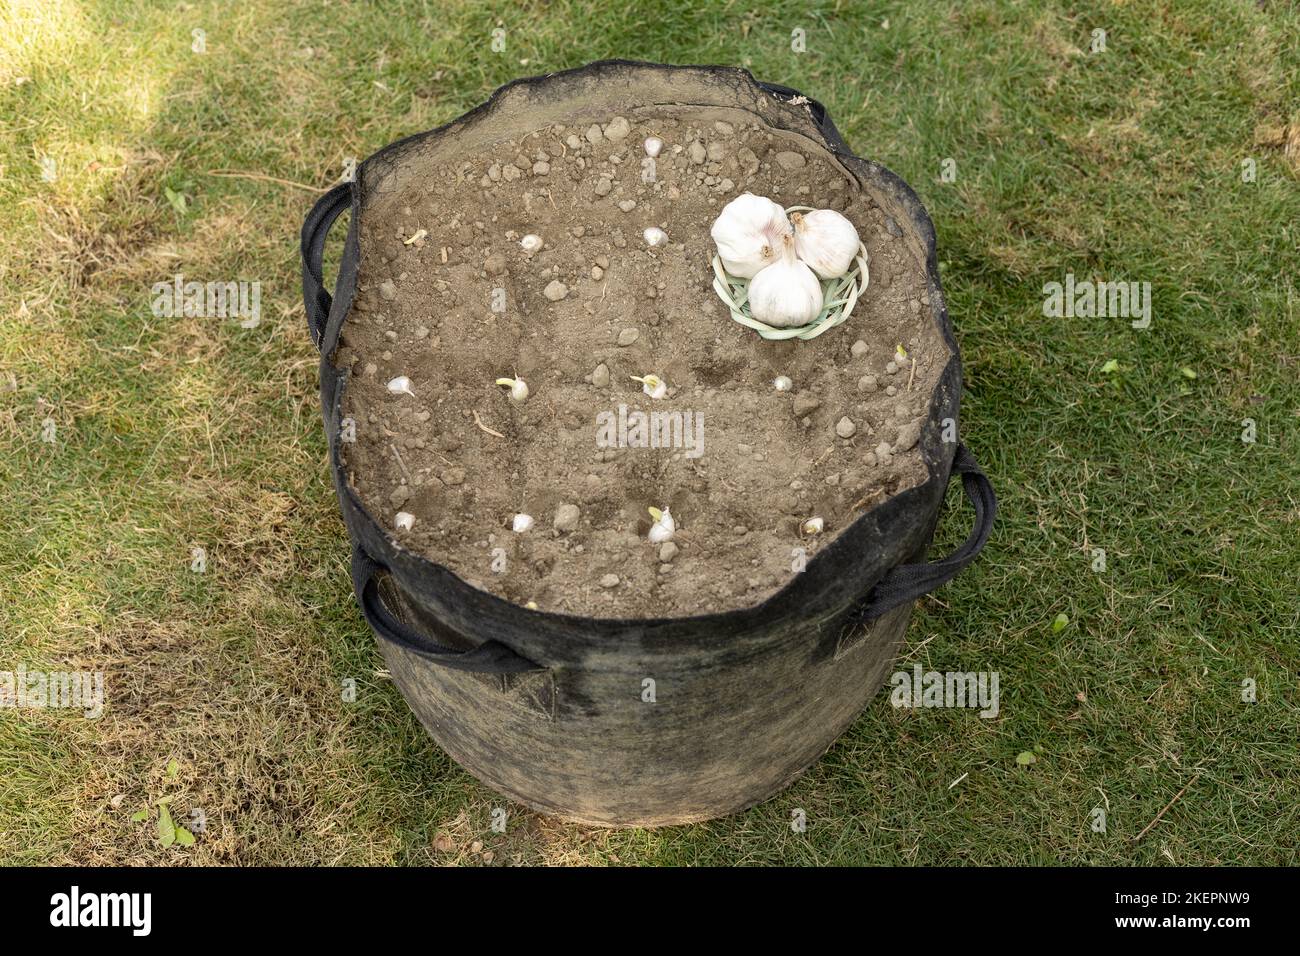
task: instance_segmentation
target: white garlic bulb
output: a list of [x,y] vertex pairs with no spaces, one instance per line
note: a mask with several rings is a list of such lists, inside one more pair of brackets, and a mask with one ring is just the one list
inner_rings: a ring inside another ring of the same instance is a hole
[[535,234],[527,234],[519,241],[526,253],[532,254],[538,251],[543,247],[544,243],[541,237]]
[[837,211],[829,209],[819,209],[804,213],[791,214],[796,254],[822,279],[833,279],[847,274],[859,252],[860,242],[856,229],[849,220]]
[[792,235],[792,230],[783,208],[769,199],[748,193],[744,193],[732,200],[724,207],[711,227],[711,235],[715,242],[723,266],[730,275],[750,279],[780,258],[784,239]]
[[517,403],[522,403],[529,397],[529,390],[527,384],[521,379],[499,378],[495,380],[495,385],[510,387],[510,399]]
[[643,238],[648,246],[655,247],[666,244],[668,240],[667,234],[661,229],[657,227],[648,227],[643,234]]
[[534,524],[534,520],[532,516],[524,513],[519,513],[513,516],[512,529],[515,533],[522,533],[526,532],[532,528]]
[[650,516],[655,520],[648,533],[649,543],[658,544],[671,540],[676,530],[675,521],[666,506],[662,511],[654,508],[649,509]]
[[655,137],[648,137],[644,142],[644,148],[646,155],[652,158],[658,157],[664,145],[662,139]]
[[395,516],[394,523],[397,530],[402,531],[407,531],[411,530],[415,522],[415,516],[407,512],[398,512]]
[[791,237],[784,237],[784,255],[776,262],[757,273],[749,283],[748,300],[754,319],[774,328],[789,328],[808,324],[820,313],[823,303],[822,289],[817,277],[809,266],[794,257]]

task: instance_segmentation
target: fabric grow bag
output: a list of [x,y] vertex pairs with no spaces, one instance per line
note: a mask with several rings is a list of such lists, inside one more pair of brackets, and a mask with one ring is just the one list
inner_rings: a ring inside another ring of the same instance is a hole
[[[900,645],[916,598],[948,581],[975,558],[987,540],[997,508],[992,488],[966,448],[943,438],[943,422],[957,421],[962,369],[939,284],[933,225],[912,189],[887,169],[851,154],[823,107],[788,88],[759,83],[745,70],[603,60],[575,70],[511,82],[487,102],[445,126],[398,141],[359,164],[355,181],[334,187],[309,213],[302,231],[303,285],[309,329],[321,352],[321,401],[334,483],[353,549],[352,574],[355,593],[397,686],[433,737],[456,761],[494,790],[538,810],[588,824],[653,826],[698,821],[742,810],[780,791],[827,750],[879,689]],[[358,220],[390,175],[411,175],[405,161],[422,152],[441,160],[556,122],[587,124],[657,104],[739,109],[829,150],[905,230],[926,265],[932,314],[952,355],[930,399],[929,420],[919,444],[930,478],[867,511],[810,560],[805,570],[760,606],[726,613],[671,619],[603,620],[530,610],[470,586],[450,570],[399,547],[349,486],[340,463],[340,410],[348,375],[332,359],[357,288]],[[923,564],[950,476],[958,473],[975,511],[974,529],[963,545],[944,559]],[[334,295],[324,290],[321,263],[326,234],[345,208],[352,214]]]

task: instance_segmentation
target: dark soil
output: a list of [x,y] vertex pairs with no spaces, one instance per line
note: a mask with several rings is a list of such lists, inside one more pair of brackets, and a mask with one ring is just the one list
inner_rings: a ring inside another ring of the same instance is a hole
[[[621,118],[595,128],[550,127],[450,165],[431,164],[416,186],[374,191],[359,223],[361,256],[357,299],[342,331],[337,362],[352,369],[343,414],[356,422],[356,442],[345,446],[345,466],[366,507],[406,547],[450,568],[474,585],[518,603],[593,617],[683,616],[753,605],[770,596],[798,572],[800,549],[809,557],[868,508],[927,477],[916,445],[933,389],[950,355],[932,318],[920,244],[906,222],[894,222],[829,154],[738,112],[691,110],[634,117],[625,136]],[[712,288],[710,225],[726,201],[747,190],[789,205],[832,206],[854,221],[870,255],[870,285],[848,322],[811,341],[768,342],[733,321]],[[703,421],[702,448],[600,447],[598,415],[618,416],[621,404],[630,412],[686,412]],[[670,548],[647,543],[648,506],[669,507],[679,528]],[[643,182],[644,139],[652,134],[665,141],[651,182]],[[529,384],[530,397],[517,405],[494,379],[519,376]],[[651,373],[667,381],[668,394],[655,401],[631,377]],[[561,504],[577,506],[578,518],[571,531],[554,527]],[[650,249],[641,235],[649,225],[663,228],[670,242]],[[546,245],[531,256],[518,243],[524,234],[540,235]],[[392,395],[386,383],[404,374],[415,395]],[[521,511],[536,519],[531,531],[514,533],[511,518]],[[801,523],[817,515],[825,522],[821,535],[801,535]],[[394,529],[398,511],[415,516],[411,531]],[[790,392],[773,387],[778,375],[793,380]],[[910,358],[892,366],[899,343]]]

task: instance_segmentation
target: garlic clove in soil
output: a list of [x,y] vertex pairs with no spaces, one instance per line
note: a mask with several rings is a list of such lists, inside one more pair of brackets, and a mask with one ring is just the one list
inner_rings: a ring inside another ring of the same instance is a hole
[[752,278],[779,259],[785,238],[792,236],[792,229],[783,208],[772,200],[749,193],[745,193],[732,200],[723,208],[710,230],[723,266],[731,275],[743,278]]
[[822,309],[823,297],[821,285],[812,269],[794,256],[793,242],[789,236],[783,238],[781,258],[754,276],[748,287],[748,301],[754,318],[774,328],[787,328],[805,325],[815,319]]
[[644,142],[644,148],[646,155],[652,158],[658,157],[664,145],[663,140],[657,137],[648,137]]
[[415,523],[415,516],[407,512],[399,512],[395,515],[394,522],[395,528],[400,531],[410,531]]
[[513,516],[512,525],[512,530],[516,533],[523,533],[529,531],[534,525],[534,520],[532,516],[523,513],[519,513]]
[[818,516],[815,516],[803,522],[800,529],[802,534],[807,535],[813,535],[821,533],[824,529],[824,519]]
[[411,380],[406,376],[399,376],[390,380],[387,384],[387,390],[394,395],[399,395],[404,394],[414,397],[414,393],[411,388]]
[[648,542],[658,544],[671,540],[676,530],[675,520],[666,506],[662,511],[652,507],[647,510],[654,521],[648,533]]
[[795,213],[791,215],[796,253],[821,279],[833,279],[846,275],[860,249],[860,242],[856,229],[849,220],[837,211],[829,209],[819,209],[804,213]]
[[520,244],[526,253],[532,254],[538,252],[543,247],[544,243],[541,237],[535,234],[527,234],[520,239]]
[[643,232],[643,237],[647,245],[651,247],[655,247],[665,245],[668,241],[668,236],[663,230],[657,227],[649,227]]
[[635,376],[630,376],[631,379],[642,383],[644,393],[653,399],[659,399],[665,397],[667,390],[667,386],[665,382],[657,376],[653,374],[649,374],[643,377]]
[[782,375],[773,380],[774,388],[778,391],[789,391],[792,387],[792,381],[788,376]]
[[495,379],[495,384],[499,386],[505,386],[510,388],[510,399],[517,403],[522,403],[529,397],[529,389],[526,383],[522,379],[502,378]]

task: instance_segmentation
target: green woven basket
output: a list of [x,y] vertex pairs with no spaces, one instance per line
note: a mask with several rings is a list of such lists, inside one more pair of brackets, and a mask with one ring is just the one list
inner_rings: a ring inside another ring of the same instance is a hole
[[[849,271],[839,278],[821,281],[824,305],[818,316],[811,322],[802,326],[783,328],[772,327],[755,319],[750,312],[748,304],[748,292],[749,280],[731,275],[724,268],[717,253],[712,260],[712,266],[715,273],[714,290],[727,306],[734,321],[756,331],[763,339],[780,340],[795,338],[806,340],[814,338],[848,319],[858,299],[869,285],[868,254],[864,245],[860,244],[859,253]],[[811,211],[814,207],[794,206],[786,208],[786,213]]]

